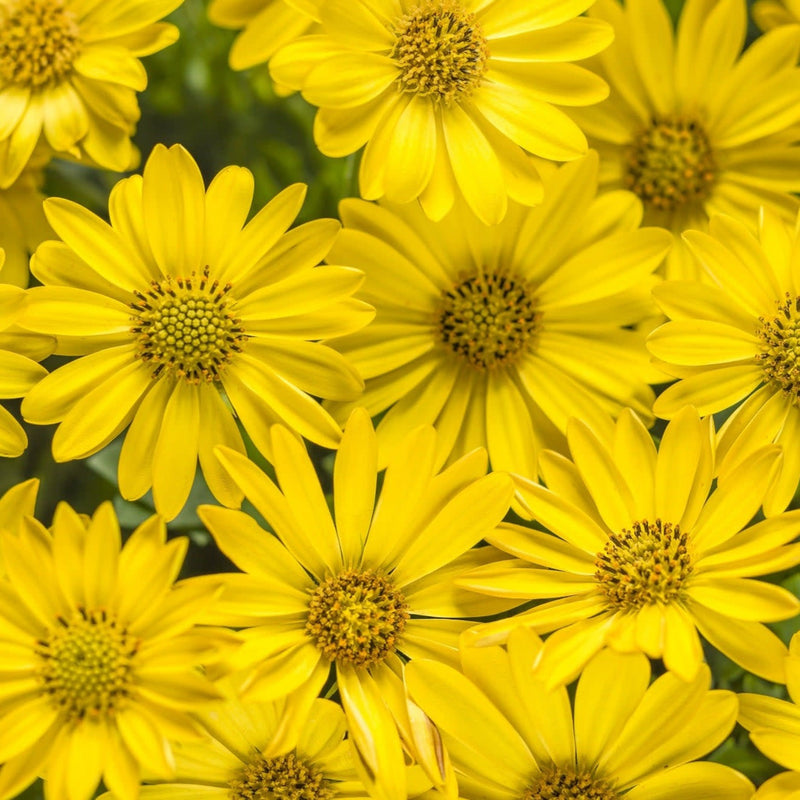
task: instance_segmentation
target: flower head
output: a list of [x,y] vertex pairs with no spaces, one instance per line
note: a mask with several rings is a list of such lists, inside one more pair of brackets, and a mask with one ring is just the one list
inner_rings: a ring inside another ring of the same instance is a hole
[[[574,109],[573,116],[586,132],[591,146],[601,153],[603,189],[627,188],[637,193],[645,205],[645,224],[664,226],[677,234],[690,229],[706,230],[710,215],[720,212],[751,219],[762,204],[791,220],[799,205],[792,193],[800,190],[800,152],[792,128],[800,119],[800,70],[797,66],[800,30],[790,27],[763,35],[742,54],[747,25],[745,0],[686,0],[676,35],[663,0],[631,0],[622,6],[615,0],[597,0],[589,15],[613,24],[616,34],[614,44],[589,63],[611,85],[611,95],[603,104],[587,109]],[[695,277],[699,272],[680,240],[666,261],[666,277],[678,279]]]
[[652,404],[651,371],[640,333],[628,329],[652,313],[651,275],[669,249],[671,237],[665,230],[638,228],[642,206],[633,195],[624,191],[596,199],[597,162],[595,154],[557,169],[547,183],[545,203],[533,210],[515,204],[501,225],[485,226],[462,204],[441,222],[432,223],[415,207],[383,207],[357,200],[345,200],[340,208],[345,227],[329,256],[337,263],[351,263],[367,275],[359,296],[376,307],[376,319],[369,327],[332,344],[358,367],[366,382],[365,394],[357,402],[327,404],[341,422],[355,405],[363,404],[373,416],[386,411],[377,428],[383,465],[412,427],[432,423],[437,429],[440,464],[479,446],[487,447],[492,466],[535,478],[537,453],[543,446],[563,451],[567,419],[576,415],[603,429],[610,429],[613,417],[626,405],[647,418]]
[[[233,800],[261,800],[268,797],[277,800],[336,800],[341,797],[368,797],[366,790],[357,777],[349,742],[345,739],[347,728],[342,709],[333,702],[317,698],[307,702],[297,702],[291,697],[267,703],[245,703],[232,699],[196,716],[210,736],[203,740],[176,744],[173,748],[178,779],[140,788],[139,799],[178,800],[194,794]],[[104,800],[123,800],[115,796],[105,795]]]
[[327,0],[319,6],[320,34],[301,38],[281,49],[269,62],[273,80],[299,90],[318,110],[314,128],[315,142],[329,156],[344,156],[365,146],[360,171],[360,194],[367,199],[385,198],[396,203],[418,199],[429,218],[441,219],[460,194],[483,223],[494,224],[505,216],[509,197],[528,205],[541,202],[542,184],[531,154],[559,161],[573,160],[586,152],[585,136],[560,107],[596,103],[607,95],[607,85],[589,70],[570,62],[587,58],[606,47],[614,35],[607,23],[579,16],[592,2],[532,5],[522,0],[515,2],[459,0],[416,0],[404,4],[393,0]]
[[335,220],[317,220],[286,233],[302,204],[306,189],[301,183],[287,188],[245,225],[252,199],[253,179],[249,171],[235,166],[222,171],[206,190],[197,165],[183,148],[157,146],[149,158],[143,174],[119,181],[110,198],[111,226],[70,200],[50,199],[46,204],[47,218],[64,242],[47,242],[37,250],[31,270],[45,286],[31,290],[23,322],[26,328],[58,336],[58,353],[83,356],[51,373],[50,381],[25,397],[23,416],[38,424],[61,423],[53,438],[53,453],[58,462],[87,457],[128,428],[120,459],[119,483],[122,496],[135,500],[152,486],[157,510],[171,520],[183,507],[194,479],[198,458],[211,491],[223,502],[235,505],[242,499],[211,454],[218,443],[245,452],[228,403],[258,448],[269,453],[269,425],[280,420],[315,442],[335,449],[341,429],[311,395],[347,400],[361,392],[362,380],[338,352],[313,340],[351,332],[365,325],[373,313],[367,305],[349,298],[363,278],[356,269],[319,265],[340,228]]
[[78,0],[3,0],[0,4],[0,105],[4,110],[0,131],[0,188],[8,188],[22,172],[40,140],[55,151],[90,160],[106,168],[127,170],[136,157],[129,138],[139,115],[135,92],[145,89],[148,77],[138,57],[159,51],[177,39],[177,27],[157,21],[178,6],[182,0],[105,0],[101,3],[83,3]]
[[796,445],[796,433],[800,428],[800,375],[795,361],[800,351],[795,335],[800,319],[800,268],[791,254],[798,241],[798,231],[765,208],[760,216],[758,238],[738,219],[719,214],[711,219],[709,234],[690,230],[683,237],[699,265],[711,279],[709,287],[693,282],[666,282],[653,290],[655,299],[671,320],[655,330],[646,344],[663,370],[679,379],[656,399],[654,410],[659,417],[671,418],[688,402],[704,414],[734,409],[719,432],[718,473],[720,482],[727,481],[729,473],[756,449],[771,441],[785,446],[781,473],[766,495],[764,509],[767,516],[787,508],[800,481],[800,454]]
[[270,699],[299,688],[316,695],[333,669],[364,773],[382,797],[406,799],[406,782],[400,736],[407,745],[414,740],[398,677],[402,670],[401,657],[429,656],[452,661],[457,655],[457,638],[471,623],[461,618],[496,613],[517,604],[454,589],[454,577],[473,566],[501,558],[494,547],[471,549],[505,516],[513,491],[508,475],[486,474],[486,454],[476,450],[437,475],[433,430],[420,428],[407,436],[406,446],[388,466],[379,500],[376,496],[377,446],[368,414],[358,409],[348,421],[334,467],[333,520],[314,469],[301,443],[281,426],[273,428],[273,454],[279,487],[242,455],[221,448],[217,451],[225,469],[276,532],[274,538],[244,512],[202,505],[198,512],[224,553],[245,572],[231,575],[209,621],[243,627],[244,645],[231,662],[248,697]]
[[580,676],[572,705],[566,687],[551,688],[532,667],[542,650],[542,643],[532,632],[518,628],[509,637],[507,651],[495,646],[462,649],[463,675],[448,665],[417,658],[406,667],[406,684],[411,697],[439,728],[459,780],[459,796],[467,800],[518,798],[525,800],[635,800],[657,797],[664,800],[681,800],[689,794],[713,800],[750,800],[754,787],[741,773],[720,764],[695,760],[721,743],[733,727],[738,704],[732,691],[709,691],[710,672],[704,667],[688,684],[668,673],[650,683],[650,665],[641,654],[622,654],[607,650],[593,657]]
[[155,516],[141,525],[121,548],[119,525],[110,504],[101,505],[88,524],[64,503],[56,511],[51,532],[29,516],[17,532],[3,531],[2,550],[8,579],[0,585],[0,687],[4,725],[0,735],[0,798],[13,798],[40,774],[47,773],[47,795],[68,800],[90,800],[101,778],[120,798],[135,798],[142,767],[168,778],[175,766],[168,739],[198,738],[199,730],[189,714],[221,696],[196,667],[219,658],[230,643],[230,635],[194,625],[216,595],[205,583],[199,591],[188,582],[173,585],[183,561],[188,541],[181,537],[167,543],[164,522]]
[[789,512],[747,527],[763,500],[780,460],[780,448],[770,444],[752,453],[712,492],[715,455],[713,420],[703,420],[688,406],[668,424],[658,450],[641,422],[631,411],[622,412],[612,437],[601,439],[583,422],[575,420],[567,431],[572,461],[552,453],[542,455],[542,472],[548,488],[522,478],[516,482],[522,507],[550,532],[509,523],[501,525],[487,537],[492,544],[518,557],[495,568],[478,568],[458,581],[461,586],[501,597],[547,600],[516,617],[483,625],[474,631],[477,641],[501,641],[515,625],[524,624],[539,633],[555,631],[546,639],[540,660],[543,673],[552,684],[573,679],[593,654],[606,645],[624,652],[640,651],[652,658],[662,658],[668,669],[691,681],[701,667],[702,651],[699,634],[743,668],[778,683],[784,680],[782,661],[787,648],[763,623],[794,617],[800,610],[799,599],[780,586],[751,579],[800,564],[800,545],[789,543],[798,537],[800,511]]

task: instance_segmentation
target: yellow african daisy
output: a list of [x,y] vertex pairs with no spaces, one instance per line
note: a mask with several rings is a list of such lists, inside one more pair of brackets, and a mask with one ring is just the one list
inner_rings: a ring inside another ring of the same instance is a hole
[[45,774],[47,797],[62,800],[90,800],[101,778],[122,800],[136,798],[142,769],[168,778],[175,770],[169,739],[197,738],[201,732],[189,714],[221,696],[196,666],[226,652],[232,635],[194,625],[215,597],[206,584],[173,583],[181,567],[189,540],[182,537],[167,542],[164,521],[154,516],[139,526],[121,549],[119,525],[109,502],[101,506],[87,524],[64,502],[56,510],[51,532],[29,516],[16,534],[3,531],[2,552],[8,578],[0,586],[0,710],[3,720],[0,738],[0,799],[12,799],[39,775]]
[[551,632],[540,659],[543,672],[552,683],[572,680],[594,653],[607,644],[620,651],[641,651],[653,658],[662,658],[667,668],[686,680],[695,678],[703,657],[699,633],[725,655],[749,671],[778,683],[784,680],[782,660],[787,650],[779,638],[761,623],[793,618],[800,610],[800,600],[782,587],[752,578],[796,566],[800,561],[800,545],[786,545],[800,534],[800,509],[748,526],[762,502],[780,460],[780,448],[770,445],[757,450],[733,471],[726,482],[712,490],[715,454],[713,418],[702,419],[688,406],[667,425],[658,451],[644,425],[632,412],[623,412],[612,436],[602,440],[582,421],[574,420],[567,431],[572,460],[553,453],[543,454],[541,468],[547,488],[523,478],[517,480],[518,497],[530,516],[548,531],[504,523],[486,539],[517,559],[477,569],[458,580],[459,585],[501,597],[548,600],[517,617],[487,624],[476,630],[478,641],[501,641],[516,624],[525,624],[539,633]]
[[709,691],[710,672],[704,666],[690,683],[666,673],[651,684],[648,660],[639,654],[621,654],[607,650],[594,657],[581,674],[574,697],[574,711],[566,687],[551,689],[531,667],[542,651],[542,643],[532,632],[518,628],[509,638],[507,651],[497,647],[463,649],[463,674],[449,666],[430,660],[415,659],[406,667],[406,682],[410,695],[439,728],[458,778],[459,796],[465,800],[661,800],[750,800],[754,786],[740,773],[722,764],[695,761],[723,741],[734,725],[738,703],[732,691]]
[[41,140],[55,151],[61,151],[77,158],[87,157],[103,167],[125,171],[136,157],[129,137],[140,115],[135,93],[146,88],[147,75],[138,57],[162,50],[178,38],[177,27],[157,21],[180,5],[181,0],[106,0],[86,3],[81,0],[0,0],[0,106],[4,109],[0,124],[0,188],[8,188],[18,177]]
[[643,335],[629,328],[652,313],[652,274],[670,247],[671,235],[660,229],[638,229],[642,204],[628,191],[596,198],[597,160],[593,154],[557,169],[547,182],[544,203],[534,210],[514,204],[501,225],[485,226],[461,204],[440,223],[431,223],[415,206],[383,207],[357,200],[345,200],[339,209],[345,226],[330,255],[334,262],[352,264],[366,272],[365,282],[358,296],[377,307],[376,320],[364,330],[332,344],[356,365],[366,380],[366,393],[355,402],[328,404],[335,417],[343,422],[354,405],[364,405],[373,416],[387,411],[377,428],[383,465],[414,426],[431,423],[437,430],[438,464],[460,456],[478,446],[487,447],[492,467],[535,477],[537,453],[543,446],[563,451],[567,420],[574,415],[610,431],[613,417],[626,405],[648,418],[654,396],[647,380],[655,380],[643,344]]
[[83,356],[57,369],[24,400],[23,416],[36,424],[60,423],[52,440],[56,461],[83,458],[101,449],[129,425],[119,463],[119,488],[125,499],[139,498],[152,486],[156,509],[170,520],[184,505],[194,478],[198,457],[207,483],[220,502],[237,505],[242,497],[213,458],[212,447],[221,444],[245,452],[231,407],[257,448],[269,453],[269,427],[280,420],[317,444],[337,448],[342,430],[312,396],[349,400],[360,393],[363,381],[339,353],[313,340],[356,331],[371,319],[372,309],[350,297],[363,279],[357,269],[319,265],[341,226],[334,220],[316,220],[286,233],[301,207],[307,187],[297,183],[282,192],[245,225],[253,195],[253,175],[246,169],[231,166],[218,174],[206,191],[197,164],[183,148],[156,146],[140,176],[118,182],[109,200],[111,226],[74,202],[49,198],[44,205],[49,222],[63,241],[43,243],[32,259],[32,272],[45,286],[32,289],[22,323],[29,329],[58,337],[57,353]]
[[[796,65],[800,48],[800,28],[786,27],[760,37],[741,55],[747,24],[745,0],[686,0],[676,36],[668,13],[661,0],[629,0],[623,8],[616,0],[598,0],[589,15],[614,25],[615,43],[592,62],[592,67],[612,85],[609,100],[590,109],[576,109],[573,115],[601,155],[601,185],[606,189],[627,188],[637,193],[645,203],[645,223],[667,227],[677,234],[688,229],[706,230],[709,215],[720,212],[751,219],[762,204],[787,218],[793,218],[800,204],[791,193],[800,190],[800,151],[792,128],[800,119],[800,70]],[[677,280],[696,276],[696,267],[680,240],[666,262],[666,276]]]
[[779,26],[800,23],[800,2],[796,0],[758,0],[752,5],[751,12],[754,20],[762,31],[767,31]]
[[789,655],[784,661],[786,672],[786,684],[791,702],[774,697],[747,693],[739,695],[739,723],[749,731],[751,741],[765,756],[783,767],[787,767],[793,772],[783,772],[770,779],[760,787],[753,800],[796,800],[800,795],[800,754],[798,750],[800,742],[800,635],[795,633],[789,646]]
[[14,183],[6,189],[0,189],[0,249],[5,249],[6,259],[0,271],[0,282],[26,287],[29,281],[29,256],[43,240],[53,238],[53,233],[45,218],[42,205],[44,198],[40,191],[44,179],[43,168],[50,157],[43,148],[33,156],[29,165]]
[[[303,35],[311,32],[318,17],[316,3],[311,0],[288,2],[284,0],[252,0],[244,4],[239,0],[211,0],[208,9],[209,20],[214,24],[226,28],[243,29],[234,41],[229,58],[231,67],[236,70],[243,70],[267,62],[278,49]],[[292,89],[278,85],[276,89],[279,94],[288,94]]]
[[[367,791],[356,775],[350,744],[345,738],[347,728],[343,712],[336,703],[322,699],[300,703],[288,699],[267,703],[244,703],[232,700],[195,716],[211,736],[201,741],[175,744],[174,749],[177,780],[140,788],[139,800],[220,800],[335,800],[339,798],[368,798]],[[106,800],[117,796],[107,794],[102,796]]]
[[[22,311],[26,299],[24,291],[15,286],[0,283],[0,400],[22,397],[48,373],[37,361],[50,354],[54,345],[38,347],[35,342],[26,342],[24,334],[20,335],[16,330],[15,323]],[[9,410],[0,405],[0,456],[11,457],[19,456],[27,446],[27,436],[21,425]],[[4,265],[5,253],[0,247],[0,273]]]
[[711,218],[710,233],[688,232],[683,238],[713,285],[708,287],[689,282],[666,282],[654,290],[656,301],[671,320],[652,332],[647,346],[658,359],[661,369],[680,379],[661,394],[653,407],[656,415],[670,419],[685,403],[692,403],[703,415],[737,407],[719,432],[717,456],[720,483],[726,481],[730,472],[756,449],[771,441],[784,445],[782,470],[765,497],[764,511],[768,516],[788,507],[800,480],[800,375],[796,362],[800,348],[794,333],[800,323],[800,264],[792,253],[800,241],[800,232],[765,209],[760,216],[758,239],[740,220],[722,215]]
[[313,127],[316,144],[326,156],[344,156],[365,147],[360,168],[360,194],[367,199],[385,198],[398,204],[418,199],[429,217],[440,220],[452,207],[456,193],[462,195],[478,217],[488,224],[499,222],[505,214],[509,197],[526,205],[541,202],[541,181],[531,154],[556,161],[570,161],[586,153],[586,138],[559,106],[580,106],[595,103],[607,96],[608,85],[588,69],[569,62],[587,58],[605,48],[614,37],[609,24],[579,16],[594,0],[541,3],[518,0],[327,0],[319,5],[321,33],[301,38],[281,49],[269,62],[273,80],[297,90],[319,110]]
[[800,772],[796,771],[784,772],[774,776],[763,783],[753,797],[753,800],[798,800],[800,797]]
[[368,415],[360,408],[349,418],[333,469],[333,520],[316,473],[301,442],[280,425],[273,428],[273,460],[279,488],[243,455],[222,447],[216,451],[225,470],[276,532],[273,537],[244,512],[204,505],[197,511],[223,552],[244,572],[230,575],[209,622],[243,627],[244,644],[229,665],[243,671],[237,679],[249,698],[267,699],[280,696],[301,687],[316,696],[334,667],[339,692],[370,791],[390,800],[406,800],[406,778],[400,736],[413,753],[413,733],[400,682],[402,656],[457,660],[458,636],[472,624],[461,618],[494,614],[517,604],[457,589],[453,580],[467,569],[505,557],[492,547],[472,549],[505,516],[514,490],[510,477],[499,473],[486,475],[486,452],[475,450],[438,475],[435,466],[435,435],[431,428],[420,428],[406,435],[406,443],[386,470],[380,497],[376,499],[377,443]]

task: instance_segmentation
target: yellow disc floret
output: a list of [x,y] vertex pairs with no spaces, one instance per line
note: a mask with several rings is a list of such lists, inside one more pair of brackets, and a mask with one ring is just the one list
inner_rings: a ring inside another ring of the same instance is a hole
[[408,607],[401,592],[392,585],[388,579],[371,571],[347,570],[325,580],[314,591],[310,600],[306,632],[329,660],[363,666],[379,663],[392,653],[409,617]]
[[650,125],[637,135],[628,149],[624,180],[625,186],[639,196],[646,207],[663,211],[671,211],[691,203],[704,200],[709,194],[716,176],[716,166],[711,145],[704,129],[696,120],[679,117],[653,118]]
[[539,328],[540,315],[536,311],[535,298],[530,288],[522,281],[506,275],[490,273],[468,278],[443,295],[438,320],[439,334],[443,343],[454,353],[476,368],[483,370],[511,363],[521,355]]
[[270,758],[258,754],[246,765],[238,776],[229,783],[229,800],[332,800],[334,793],[323,776],[322,772],[300,759],[293,753]]
[[139,641],[118,624],[103,611],[88,611],[81,608],[72,620],[59,619],[60,626],[52,630],[47,639],[37,642],[37,654],[42,661],[37,673],[42,682],[44,691],[69,718],[76,719],[113,713],[128,693],[131,682],[131,672]]
[[647,521],[635,521],[630,529],[624,528],[619,533],[611,533],[603,550],[597,554],[595,578],[599,581],[601,589],[612,607],[623,610],[636,609],[645,605],[673,603],[682,596],[685,582],[694,568],[686,536],[677,525],[657,519],[653,522]]
[[552,768],[542,772],[524,792],[521,800],[619,800],[620,796],[612,787],[610,782],[596,777],[589,772],[579,772],[569,769]]
[[487,42],[474,15],[452,0],[428,0],[410,11],[401,18],[395,29],[396,41],[391,54],[401,70],[398,79],[400,89],[447,104],[466,98],[479,84],[486,70],[489,55]]
[[0,84],[15,84],[33,89],[58,82],[71,72],[81,46],[76,18],[59,0],[10,0],[10,5],[0,3]]
[[218,281],[209,279],[209,272],[207,267],[200,276],[194,274],[187,278],[169,276],[160,281],[154,281],[147,293],[136,292],[136,300],[131,304],[133,325],[130,330],[137,336],[138,356],[154,366],[153,379],[167,373],[193,383],[219,380],[221,372],[237,352],[241,352],[246,336],[238,318],[233,313],[233,301],[229,296],[230,284],[221,287]]
[[760,317],[756,334],[759,340],[761,352],[755,356],[760,363],[767,381],[771,382],[792,398],[796,404],[800,404],[800,297],[792,297],[788,292],[784,301],[778,303],[778,313],[772,318]]

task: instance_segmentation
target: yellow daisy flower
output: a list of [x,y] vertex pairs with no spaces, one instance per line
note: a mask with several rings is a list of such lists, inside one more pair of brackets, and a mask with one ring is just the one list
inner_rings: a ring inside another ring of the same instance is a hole
[[[800,69],[796,66],[800,49],[800,29],[787,27],[760,37],[741,55],[747,24],[745,0],[686,0],[676,36],[668,13],[661,0],[629,0],[624,7],[614,0],[598,0],[589,14],[610,23],[615,29],[615,43],[592,62],[592,67],[612,85],[609,100],[590,109],[576,109],[573,115],[601,156],[601,184],[605,189],[626,188],[638,193],[645,205],[645,224],[665,226],[677,234],[688,229],[706,230],[710,214],[721,212],[750,219],[762,204],[789,219],[794,217],[800,203],[791,193],[800,190],[800,148],[793,127],[800,119]],[[665,264],[667,278],[694,278],[698,271],[680,240]]]
[[754,21],[763,32],[782,25],[800,24],[800,2],[796,0],[758,0],[752,6],[751,11]]
[[313,138],[324,155],[337,157],[353,153],[366,144],[360,167],[360,194],[368,200],[383,197],[398,204],[418,199],[429,217],[440,220],[451,208],[456,194],[461,194],[478,217],[488,224],[499,222],[505,214],[509,197],[528,205],[541,202],[542,185],[531,154],[559,161],[573,160],[586,152],[586,140],[580,129],[558,106],[580,106],[598,102],[608,95],[608,85],[587,69],[569,62],[587,58],[605,48],[614,36],[608,24],[579,16],[594,0],[531,4],[525,0],[411,0],[328,0],[320,5],[321,34],[301,38],[281,49],[269,62],[273,80],[297,90],[318,109]]
[[589,662],[578,681],[573,708],[566,688],[550,689],[531,667],[542,651],[542,642],[528,630],[516,629],[509,638],[507,651],[497,647],[463,649],[463,675],[449,666],[430,660],[414,660],[406,667],[406,682],[410,695],[438,726],[458,777],[460,797],[466,800],[652,800],[684,800],[688,797],[701,797],[705,800],[751,800],[754,786],[739,772],[721,764],[695,761],[722,742],[735,724],[737,697],[730,691],[709,691],[710,672],[704,666],[688,684],[667,673],[650,684],[650,667],[644,656],[603,651]]
[[783,661],[786,672],[786,685],[791,702],[775,697],[746,693],[739,695],[739,724],[749,731],[751,741],[765,756],[781,766],[795,771],[776,776],[757,796],[759,800],[792,800],[800,790],[800,690],[800,634],[795,633],[789,645],[789,656]]
[[701,268],[711,277],[712,287],[689,282],[667,282],[655,288],[654,297],[670,320],[652,333],[646,344],[663,370],[680,379],[661,394],[653,407],[659,417],[671,418],[688,402],[705,415],[738,406],[719,431],[717,457],[720,482],[756,449],[771,441],[784,445],[782,470],[765,497],[764,510],[768,516],[787,508],[800,481],[800,374],[795,363],[800,349],[793,333],[800,321],[800,267],[792,253],[800,241],[800,233],[767,210],[760,215],[758,239],[740,220],[722,215],[711,218],[710,233],[688,232],[683,236]]
[[[140,788],[139,800],[258,800],[262,798],[278,798],[282,800],[335,800],[339,798],[368,798],[367,791],[356,775],[350,744],[345,738],[347,727],[343,712],[336,703],[318,698],[309,703],[297,703],[290,699],[266,703],[246,703],[231,699],[213,710],[195,715],[211,736],[201,741],[175,744],[174,749],[177,780]],[[109,793],[100,800],[110,800],[117,797]]]
[[[47,370],[36,362],[52,352],[53,346],[40,347],[34,342],[25,342],[25,335],[17,333],[15,323],[21,313],[26,300],[24,291],[15,286],[0,283],[0,400],[22,397],[47,374]],[[9,410],[0,405],[0,457],[17,457],[27,448],[27,435],[20,424]],[[5,253],[0,247],[0,273],[4,265]]]
[[[312,31],[318,18],[317,3],[312,0],[287,2],[283,0],[253,0],[245,4],[238,0],[212,0],[207,9],[210,22],[221,27],[244,30],[235,38],[229,57],[230,66],[236,70],[243,70],[267,62],[277,50],[286,44]],[[275,90],[280,94],[289,94],[292,90],[287,87],[278,85]]]
[[140,115],[135,93],[145,89],[148,77],[138,57],[162,50],[178,38],[177,27],[157,21],[180,5],[181,0],[106,0],[87,3],[79,0],[0,0],[0,107],[4,108],[0,128],[0,188],[8,188],[18,177],[41,140],[55,151],[62,151],[78,158],[87,157],[105,168],[127,170],[134,156],[130,135]]
[[551,452],[542,456],[542,472],[548,488],[525,479],[517,479],[518,496],[529,515],[551,532],[504,523],[486,539],[517,559],[477,569],[457,581],[460,586],[502,597],[549,600],[514,618],[486,624],[474,632],[479,641],[501,641],[516,624],[524,624],[539,633],[551,632],[540,657],[542,671],[552,683],[569,681],[577,675],[591,656],[606,644],[620,651],[641,651],[653,658],[662,658],[667,668],[686,680],[694,680],[703,658],[699,633],[725,655],[749,671],[778,683],[784,680],[782,660],[787,651],[780,639],[761,623],[793,618],[800,610],[800,600],[780,586],[751,578],[793,567],[800,563],[800,544],[789,544],[800,531],[800,509],[746,527],[760,506],[780,459],[780,448],[771,445],[756,451],[735,469],[727,482],[711,491],[715,456],[713,419],[701,420],[694,409],[688,406],[667,425],[658,452],[642,422],[631,412],[622,412],[612,438],[602,441],[584,422],[574,419],[568,431],[572,461]]
[[5,249],[6,259],[0,271],[0,282],[8,283],[25,288],[29,281],[29,256],[41,242],[54,236],[45,218],[42,205],[44,198],[40,191],[44,179],[43,168],[49,158],[47,151],[39,151],[31,160],[30,164],[13,184],[6,189],[0,189],[0,249]]
[[280,421],[325,447],[337,448],[342,430],[312,396],[349,400],[362,390],[363,381],[339,353],[313,340],[353,332],[369,322],[373,309],[350,297],[363,279],[359,271],[339,266],[316,266],[327,253],[340,225],[334,220],[317,220],[286,233],[302,205],[306,186],[297,183],[283,191],[245,225],[253,195],[253,175],[246,169],[231,166],[219,173],[206,191],[197,164],[183,148],[156,146],[140,176],[119,181],[109,199],[111,226],[72,201],[49,198],[44,206],[50,223],[63,242],[44,243],[32,258],[32,271],[45,286],[32,289],[22,323],[29,329],[58,336],[58,353],[84,356],[56,370],[24,399],[23,416],[35,424],[61,423],[53,436],[53,455],[58,462],[84,457],[100,450],[129,425],[119,463],[119,487],[124,498],[137,499],[152,486],[156,509],[171,520],[188,498],[198,459],[211,492],[223,503],[237,505],[242,497],[215,461],[211,450],[219,443],[245,452],[231,407],[258,449],[269,454],[269,426]]
[[456,660],[459,635],[472,624],[461,618],[499,613],[517,604],[455,589],[454,579],[467,569],[505,557],[492,547],[472,549],[505,516],[514,490],[509,476],[498,473],[486,475],[486,452],[475,451],[436,475],[434,432],[420,427],[406,436],[406,445],[386,471],[380,498],[376,501],[377,445],[368,414],[359,408],[348,421],[334,467],[333,488],[334,523],[314,468],[301,442],[280,425],[273,428],[273,455],[279,488],[246,457],[225,448],[216,449],[223,467],[276,532],[273,538],[244,512],[204,505],[197,511],[222,550],[244,573],[227,575],[226,588],[208,621],[244,627],[245,643],[228,666],[242,671],[239,681],[248,697],[268,700],[301,687],[316,696],[334,666],[339,692],[370,791],[385,799],[406,800],[406,779],[400,736],[413,753],[414,738],[400,680],[403,665],[399,655]]
[[613,417],[626,405],[648,418],[654,396],[647,382],[654,379],[643,345],[644,335],[628,328],[652,314],[651,276],[670,247],[671,235],[660,229],[638,229],[642,206],[632,194],[623,191],[596,199],[597,161],[595,154],[559,168],[547,183],[544,203],[534,210],[514,204],[501,225],[488,228],[461,205],[440,223],[431,223],[415,206],[387,207],[346,199],[339,208],[345,227],[329,256],[336,262],[354,264],[367,275],[359,296],[377,308],[376,320],[366,329],[332,344],[359,368],[366,381],[365,395],[356,402],[327,404],[337,420],[344,421],[354,405],[364,405],[373,416],[387,411],[377,428],[381,450],[378,463],[385,464],[413,426],[430,423],[437,428],[437,464],[458,457],[478,446],[487,447],[492,467],[535,477],[538,451],[543,447],[564,450],[566,421],[574,415],[610,431]]
[[2,551],[8,578],[0,586],[0,710],[4,721],[0,734],[0,799],[12,799],[39,775],[46,775],[46,797],[62,800],[90,800],[101,778],[122,800],[132,800],[137,796],[141,768],[168,778],[176,768],[168,739],[198,738],[200,731],[189,714],[221,696],[195,666],[224,654],[232,635],[194,625],[216,595],[205,582],[198,589],[189,582],[174,585],[189,542],[183,537],[167,542],[164,521],[154,516],[138,527],[121,549],[119,525],[109,502],[101,506],[87,524],[64,502],[56,510],[51,533],[29,516],[16,536],[3,532]]
[[800,772],[794,771],[780,773],[766,781],[761,785],[753,796],[753,800],[798,800],[800,797]]

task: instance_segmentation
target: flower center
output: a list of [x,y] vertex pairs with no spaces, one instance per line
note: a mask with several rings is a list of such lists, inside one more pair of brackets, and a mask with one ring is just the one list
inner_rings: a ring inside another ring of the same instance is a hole
[[258,755],[244,767],[239,776],[229,783],[230,789],[229,796],[230,800],[332,800],[334,793],[320,771],[297,758],[293,752],[285,755],[269,758]]
[[443,343],[472,366],[481,370],[489,369],[512,362],[520,355],[539,328],[540,316],[536,311],[536,301],[528,285],[508,276],[491,273],[470,277],[443,295],[438,319],[439,333]]
[[146,293],[136,292],[136,300],[131,304],[133,324],[131,330],[138,338],[138,357],[154,366],[152,377],[155,379],[166,373],[183,379],[190,383],[218,381],[222,371],[235,354],[242,351],[246,336],[238,318],[231,312],[235,301],[229,298],[230,284],[220,287],[218,280],[210,281],[207,266],[200,277],[195,272],[188,278],[170,276],[152,283]]
[[762,351],[755,356],[760,363],[767,380],[772,382],[793,399],[796,404],[800,405],[800,297],[792,297],[788,292],[784,301],[777,303],[778,309],[777,315],[771,319],[760,317],[756,333]]
[[587,772],[578,772],[556,768],[552,768],[543,772],[529,788],[523,793],[522,800],[619,800],[619,795],[608,781],[598,778]]
[[716,166],[712,149],[706,132],[695,120],[678,117],[665,117],[660,119],[653,119],[650,126],[637,135],[627,150],[625,186],[640,197],[645,206],[657,210],[670,211],[707,197],[715,180]]
[[452,0],[428,0],[402,16],[395,30],[396,40],[391,55],[399,65],[400,73],[398,80],[400,89],[447,104],[466,98],[478,85],[487,69],[489,54],[487,42],[474,15]]
[[121,700],[127,696],[131,680],[132,663],[140,642],[106,615],[105,611],[90,611],[80,609],[71,621],[59,618],[60,627],[51,631],[48,638],[37,642],[37,653],[41,660],[38,676],[43,683],[44,692],[72,719],[82,719],[87,715],[96,717],[102,714],[113,714]]
[[678,525],[656,519],[655,522],[643,521],[634,523],[630,529],[623,529],[618,533],[611,533],[603,550],[597,554],[595,576],[610,605],[615,608],[625,610],[636,609],[646,605],[671,603],[681,596],[683,587],[693,568],[686,534],[681,532]]
[[305,631],[327,658],[361,666],[369,666],[380,662],[392,653],[409,617],[408,607],[402,594],[384,577],[370,571],[347,570],[325,580],[313,591]]
[[11,4],[0,4],[0,83],[13,84],[34,88],[57,82],[71,72],[72,66],[80,51],[79,29],[75,16],[63,6],[62,0],[11,0]]

